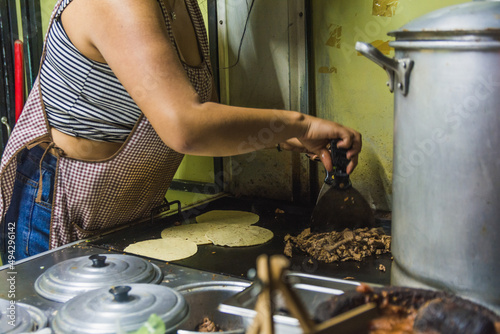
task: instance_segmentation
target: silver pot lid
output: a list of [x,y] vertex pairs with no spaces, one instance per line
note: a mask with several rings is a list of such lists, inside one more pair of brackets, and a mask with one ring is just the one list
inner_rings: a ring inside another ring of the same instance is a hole
[[171,332],[188,317],[189,308],[183,296],[175,290],[162,285],[142,284],[131,284],[126,286],[120,286],[97,289],[80,294],[64,304],[54,317],[52,323],[52,329],[57,333],[100,333],[98,334],[135,331],[144,325],[153,313],[160,317],[166,326],[167,332]]
[[491,35],[500,33],[500,0],[484,0],[482,1],[473,1],[457,5],[446,7],[432,12],[418,18],[410,22],[399,29],[388,33],[389,35],[394,36],[398,39],[411,39],[415,38],[422,39],[436,39],[445,37],[453,39],[453,36],[474,35]]
[[51,267],[41,275],[37,279],[34,286],[36,291],[42,296],[53,301],[64,302],[83,292],[107,286],[140,283],[152,283],[157,284],[162,281],[163,275],[160,268],[154,264],[138,257],[128,255],[116,254],[108,254],[104,255],[97,254],[90,256],[86,256],[70,259],[59,263]]
[[33,332],[46,326],[47,324],[47,317],[41,310],[33,306],[24,303],[12,302],[10,300],[0,299],[0,333],[5,333],[9,334],[20,333]]

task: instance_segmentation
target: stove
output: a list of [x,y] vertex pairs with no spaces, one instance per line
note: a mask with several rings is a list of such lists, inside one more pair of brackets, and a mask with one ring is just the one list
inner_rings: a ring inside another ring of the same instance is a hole
[[[85,240],[75,242],[18,262],[12,267],[7,266],[0,267],[0,299],[15,301],[42,312],[49,320],[54,317],[64,304],[50,299],[47,295],[43,296],[37,292],[38,280],[66,260],[80,258],[98,262],[96,255],[112,258],[116,255],[124,255],[123,249],[132,243],[149,239],[160,238],[161,230],[180,221],[190,222],[199,214],[213,210],[239,210],[252,212],[258,214],[260,219],[256,225],[273,230],[274,238],[266,244],[248,247],[230,248],[211,245],[200,245],[197,254],[189,258],[172,262],[166,262],[155,259],[140,257],[152,265],[159,274],[150,279],[156,283],[175,289],[187,286],[216,282],[220,286],[242,283],[244,287],[251,283],[247,276],[249,270],[255,267],[257,257],[262,254],[283,254],[284,238],[287,233],[295,235],[307,228],[312,207],[301,206],[285,202],[243,198],[222,197],[180,212],[170,212],[157,215],[149,220],[130,224],[119,229]],[[296,273],[331,278],[338,286],[350,289],[361,281],[381,285],[388,285],[390,281],[391,256],[386,254],[356,262],[347,262],[331,264],[318,263],[305,256],[292,257],[290,270]],[[387,268],[385,272],[378,270],[381,264]],[[385,230],[389,232],[389,225],[381,223]]]
[[[195,255],[183,260],[172,262],[178,265],[235,277],[245,278],[249,269],[254,268],[258,256],[262,254],[283,254],[284,246],[284,237],[288,234],[297,235],[309,226],[313,206],[302,206],[287,202],[246,198],[222,197],[191,209],[183,211],[181,215],[177,215],[155,218],[148,222],[130,226],[124,229],[90,240],[91,245],[120,252],[131,243],[151,239],[160,238],[163,229],[180,221],[190,222],[195,220],[197,215],[213,210],[238,210],[252,212],[260,216],[260,221],[254,225],[270,229],[274,234],[273,239],[268,243],[256,246],[231,248],[212,245],[200,245]],[[350,279],[382,285],[390,285],[391,254],[383,254],[367,258],[360,262],[351,261],[327,264],[321,263],[304,255],[298,255],[291,259],[291,269],[294,271],[340,279]],[[386,233],[390,235],[390,221],[377,218],[377,225],[383,228]],[[385,267],[385,271],[380,271],[381,265]]]

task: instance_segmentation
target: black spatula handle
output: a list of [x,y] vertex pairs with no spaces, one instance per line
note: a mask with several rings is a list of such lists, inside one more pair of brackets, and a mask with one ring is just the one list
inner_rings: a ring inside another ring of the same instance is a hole
[[347,153],[348,149],[338,148],[337,145],[340,139],[331,140],[330,150],[333,167],[333,169],[331,172],[327,171],[325,182],[329,184],[333,184],[337,187],[343,189],[347,188],[351,185],[350,181],[349,176],[346,171],[348,165],[350,161],[347,157]]

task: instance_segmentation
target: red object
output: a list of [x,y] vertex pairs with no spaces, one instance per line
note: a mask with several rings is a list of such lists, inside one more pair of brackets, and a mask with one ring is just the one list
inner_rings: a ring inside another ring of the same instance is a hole
[[15,88],[15,121],[17,122],[23,108],[24,102],[24,70],[23,47],[23,42],[19,40],[15,40],[14,51],[15,57],[14,61],[15,67],[15,76],[14,80]]

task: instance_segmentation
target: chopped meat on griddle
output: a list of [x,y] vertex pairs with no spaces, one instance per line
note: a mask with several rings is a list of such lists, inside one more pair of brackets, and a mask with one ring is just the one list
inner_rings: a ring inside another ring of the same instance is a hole
[[378,255],[390,252],[391,237],[385,234],[381,228],[362,228],[353,230],[347,229],[340,232],[312,233],[309,227],[295,237],[288,235],[285,238],[285,245],[284,254],[292,258],[293,250],[299,250],[307,254],[316,260],[328,263],[339,261],[344,261],[351,260],[360,261],[364,258],[375,254]]

